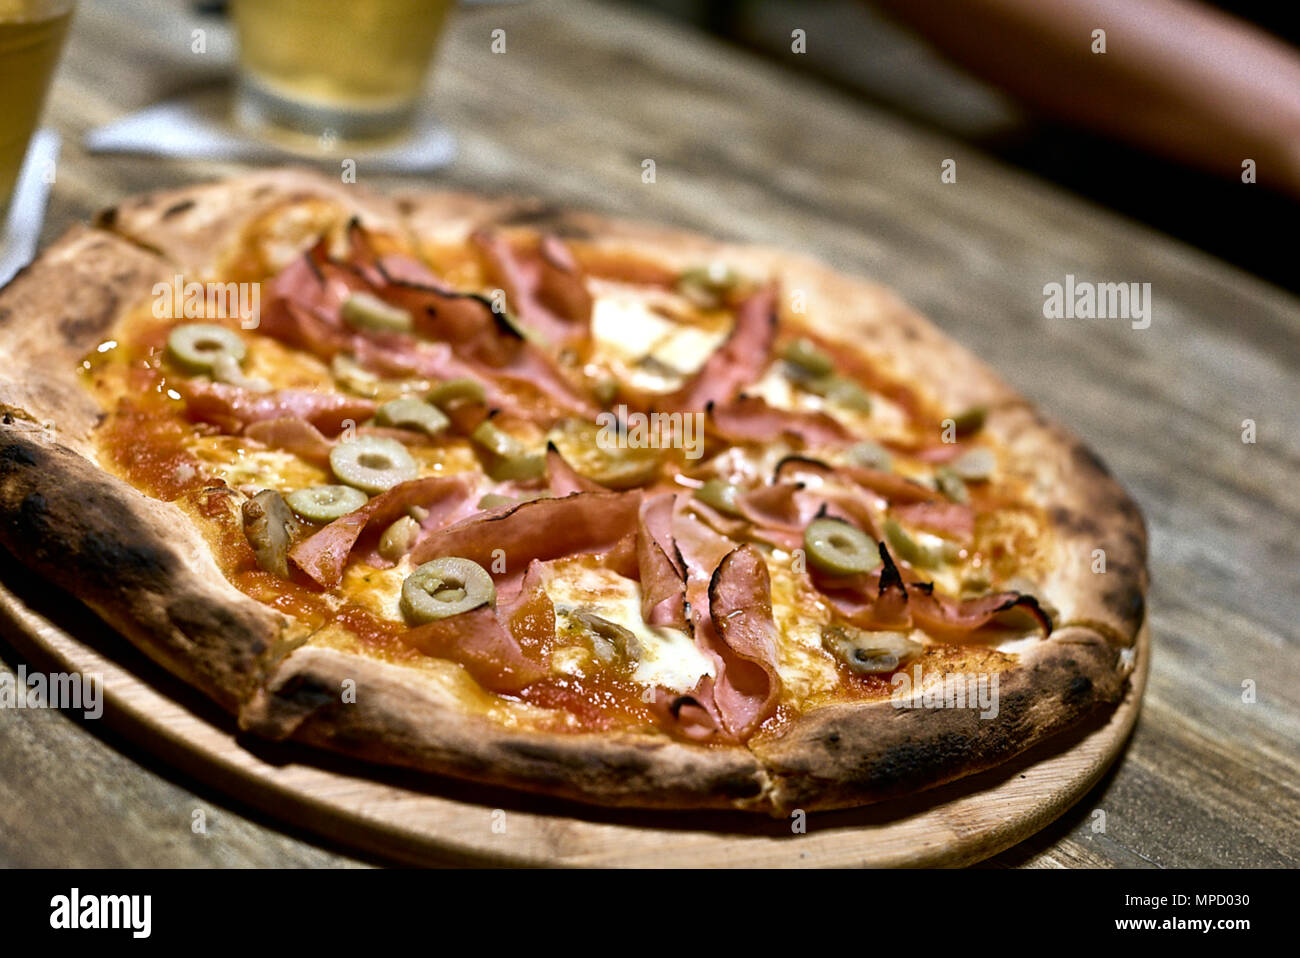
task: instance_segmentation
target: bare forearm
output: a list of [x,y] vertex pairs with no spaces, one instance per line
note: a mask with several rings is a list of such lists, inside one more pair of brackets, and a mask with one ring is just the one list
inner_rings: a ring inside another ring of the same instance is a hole
[[[1129,141],[1187,163],[1228,175],[1240,174],[1245,158],[1258,161],[1260,181],[1300,194],[1300,52],[1245,23],[1188,0],[879,0],[879,4],[924,34],[949,56],[1040,110]],[[1105,53],[1094,53],[1093,30],[1105,30]]]

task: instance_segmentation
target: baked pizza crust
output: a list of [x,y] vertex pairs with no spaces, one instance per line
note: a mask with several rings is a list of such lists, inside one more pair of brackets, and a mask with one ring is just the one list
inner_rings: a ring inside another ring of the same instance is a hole
[[[241,727],[264,737],[296,740],[363,758],[600,804],[671,808],[718,807],[774,811],[851,806],[927,788],[998,764],[1122,697],[1143,612],[1146,534],[1136,506],[1080,441],[1033,409],[986,366],[881,287],[781,251],[718,243],[692,234],[565,211],[536,201],[419,193],[383,199],[307,171],[276,170],[127,201],[99,218],[102,229],[75,228],[0,294],[0,406],[0,543],[87,604],[160,663],[238,715]],[[1007,445],[1005,468],[1024,478],[1051,519],[1059,562],[1045,588],[1061,613],[1058,629],[1001,674],[999,717],[982,721],[972,709],[898,709],[891,701],[821,707],[793,719],[778,735],[758,736],[745,747],[698,746],[653,733],[544,732],[505,725],[476,712],[416,670],[301,641],[287,619],[236,590],[221,573],[202,536],[177,506],[152,499],[97,467],[89,437],[100,413],[75,374],[77,363],[159,281],[220,276],[238,256],[250,228],[260,221],[283,225],[264,263],[280,267],[324,230],[340,231],[353,216],[397,242],[453,243],[483,226],[528,226],[616,255],[620,250],[679,269],[717,259],[805,294],[806,314],[787,295],[781,318],[811,330],[924,387],[939,408],[990,407],[988,429]],[[1092,549],[1106,550],[1106,573],[1091,572]],[[345,678],[356,682],[356,700],[345,704],[340,693]]]
[[237,591],[222,575],[202,536],[176,505],[152,499],[94,464],[90,433],[102,415],[78,377],[79,363],[150,290],[174,271],[166,262],[107,232],[77,227],[48,249],[0,294],[0,541],[17,557],[83,601],[162,665],[232,710],[260,684],[264,658],[272,654],[288,623],[283,617]]
[[189,280],[205,281],[225,277],[232,261],[240,256],[249,229],[260,223],[274,224],[273,237],[265,244],[264,264],[275,271],[284,266],[326,230],[340,240],[343,227],[355,215],[369,231],[407,241],[406,228],[394,201],[305,169],[285,168],[256,171],[240,177],[130,198],[98,214],[95,225],[120,235],[139,247],[158,254]]
[[[603,805],[669,808],[759,808],[766,793],[766,776],[756,757],[744,748],[715,748],[679,742],[663,734],[546,732],[527,729],[511,730],[490,719],[466,711],[463,702],[415,670],[326,648],[305,646],[290,654],[271,675],[267,687],[246,704],[239,717],[241,728],[275,740],[289,738],[361,758]],[[355,702],[343,704],[338,691],[349,678],[355,683]]]

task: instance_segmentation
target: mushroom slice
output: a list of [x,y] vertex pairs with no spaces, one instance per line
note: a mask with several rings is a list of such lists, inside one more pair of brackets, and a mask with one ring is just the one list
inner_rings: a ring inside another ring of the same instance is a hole
[[822,642],[824,647],[851,670],[860,674],[876,674],[893,672],[905,660],[918,654],[922,648],[921,644],[911,639],[903,633],[890,631],[871,632],[843,624],[831,624],[822,629]]
[[631,631],[626,628],[585,609],[577,609],[569,613],[570,619],[579,625],[591,640],[594,653],[599,661],[606,665],[610,664],[617,658],[630,663],[638,662],[643,653],[641,642]]
[[290,577],[287,559],[288,550],[302,528],[279,491],[266,489],[244,502],[242,509],[244,532],[261,568],[283,579]]

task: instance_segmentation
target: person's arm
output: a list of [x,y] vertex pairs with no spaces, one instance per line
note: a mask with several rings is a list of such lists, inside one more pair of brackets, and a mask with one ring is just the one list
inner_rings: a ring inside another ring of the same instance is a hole
[[[1257,161],[1259,182],[1300,196],[1300,51],[1237,19],[1191,0],[877,0],[878,5],[921,33],[953,59],[1045,113],[1133,143],[1151,151],[1219,174],[1240,177],[1245,158]],[[1092,53],[1095,29],[1105,30],[1105,53]]]

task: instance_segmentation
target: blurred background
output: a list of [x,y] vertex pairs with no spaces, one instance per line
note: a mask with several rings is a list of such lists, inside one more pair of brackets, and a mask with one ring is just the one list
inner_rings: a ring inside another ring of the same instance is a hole
[[[1242,190],[1239,182],[1196,169],[1034,108],[978,73],[959,65],[913,24],[892,15],[890,7],[905,7],[907,2],[876,4],[865,0],[621,0],[689,24],[724,41],[806,73],[822,82],[925,128],[968,142],[1009,164],[1197,246],[1289,289],[1300,290],[1295,234],[1300,205],[1294,196],[1275,190]],[[1211,5],[1252,24],[1293,46],[1300,44],[1300,21],[1295,4],[1273,0],[1231,0]],[[815,55],[791,55],[790,24],[800,23],[815,40]],[[954,18],[961,19],[961,3],[951,3]],[[1300,143],[1300,124],[1289,132]]]

